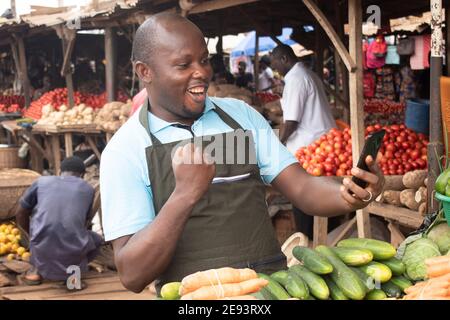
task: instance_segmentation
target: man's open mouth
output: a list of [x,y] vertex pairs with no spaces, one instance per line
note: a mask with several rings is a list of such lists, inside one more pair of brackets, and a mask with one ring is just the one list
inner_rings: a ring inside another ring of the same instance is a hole
[[196,87],[192,87],[187,90],[190,94],[195,102],[202,102],[206,99],[207,87],[205,86],[194,86]]

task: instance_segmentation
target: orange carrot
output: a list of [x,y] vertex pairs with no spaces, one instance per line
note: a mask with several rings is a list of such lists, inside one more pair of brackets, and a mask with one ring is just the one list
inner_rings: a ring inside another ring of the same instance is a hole
[[181,297],[181,300],[214,300],[226,297],[233,297],[245,295],[259,291],[260,289],[268,284],[267,280],[259,278],[255,278],[257,279],[252,279],[238,283],[231,283],[220,285],[205,286],[200,288]]
[[207,286],[212,286],[220,284],[239,283],[247,280],[259,278],[254,270],[246,268],[247,269],[236,269],[228,267],[224,268],[207,270],[194,273],[183,278],[181,282],[180,295],[182,296],[199,288]]

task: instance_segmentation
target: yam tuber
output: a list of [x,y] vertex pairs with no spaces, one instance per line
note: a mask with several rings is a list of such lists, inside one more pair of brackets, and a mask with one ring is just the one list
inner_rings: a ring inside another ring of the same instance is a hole
[[383,192],[383,198],[386,203],[397,206],[401,206],[402,204],[400,200],[400,196],[401,192],[400,191],[388,190]]
[[407,189],[417,189],[424,185],[424,181],[428,174],[426,170],[414,170],[416,171],[411,171],[406,173],[403,177],[403,183]]
[[418,210],[420,215],[423,216],[425,216],[427,213],[427,204],[428,203],[424,202],[422,203],[421,203]]
[[196,290],[186,294],[181,297],[180,300],[215,300],[220,299],[226,297],[231,297],[247,295],[258,291],[269,283],[266,279],[256,278],[237,283],[233,283],[219,284],[200,287],[200,288]]
[[184,295],[197,289],[201,287],[213,285],[233,283],[239,283],[247,280],[254,279],[258,279],[257,273],[253,270],[248,268],[242,269],[238,269],[227,267],[217,269],[212,269],[204,271],[200,271],[187,276],[183,278],[181,282],[182,284],[180,288],[180,295]]
[[416,202],[415,198],[415,194],[416,190],[412,189],[406,189],[400,192],[400,203],[412,210],[416,211],[420,208],[419,207],[420,204]]
[[415,200],[420,204],[426,201],[427,199],[427,188],[422,186],[417,191],[415,195]]

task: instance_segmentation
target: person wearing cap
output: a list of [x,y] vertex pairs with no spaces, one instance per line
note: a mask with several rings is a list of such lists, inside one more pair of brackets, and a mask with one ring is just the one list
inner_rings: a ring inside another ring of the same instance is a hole
[[247,72],[246,73],[246,69],[247,65],[245,61],[240,61],[238,64],[238,73],[236,76],[236,86],[245,88],[249,88],[249,86],[253,81],[253,76],[251,73]]
[[272,93],[272,88],[276,85],[273,71],[270,67],[271,63],[269,56],[262,56],[259,62],[258,90],[259,91],[260,91],[268,93]]
[[96,233],[88,230],[88,226],[95,213],[91,211],[94,195],[94,189],[82,178],[85,173],[85,165],[80,157],[70,157],[61,162],[61,176],[43,176],[37,179],[25,192],[21,198],[16,213],[16,219],[20,227],[29,234],[30,260],[33,267],[23,278],[24,283],[31,285],[41,284],[42,279],[51,280],[65,280],[71,275],[67,267],[74,266],[79,267],[81,273],[88,271],[88,263],[95,257],[102,242],[102,237]]

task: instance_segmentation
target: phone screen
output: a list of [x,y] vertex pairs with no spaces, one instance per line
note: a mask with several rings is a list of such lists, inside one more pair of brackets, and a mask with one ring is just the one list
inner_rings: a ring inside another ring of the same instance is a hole
[[[361,154],[358,162],[357,167],[365,171],[369,171],[368,167],[365,160],[370,155],[374,159],[376,159],[379,150],[382,144],[385,133],[385,130],[381,130],[371,134],[367,137]],[[352,181],[358,185],[363,188],[367,187],[367,182],[364,181],[358,178],[353,176]]]

